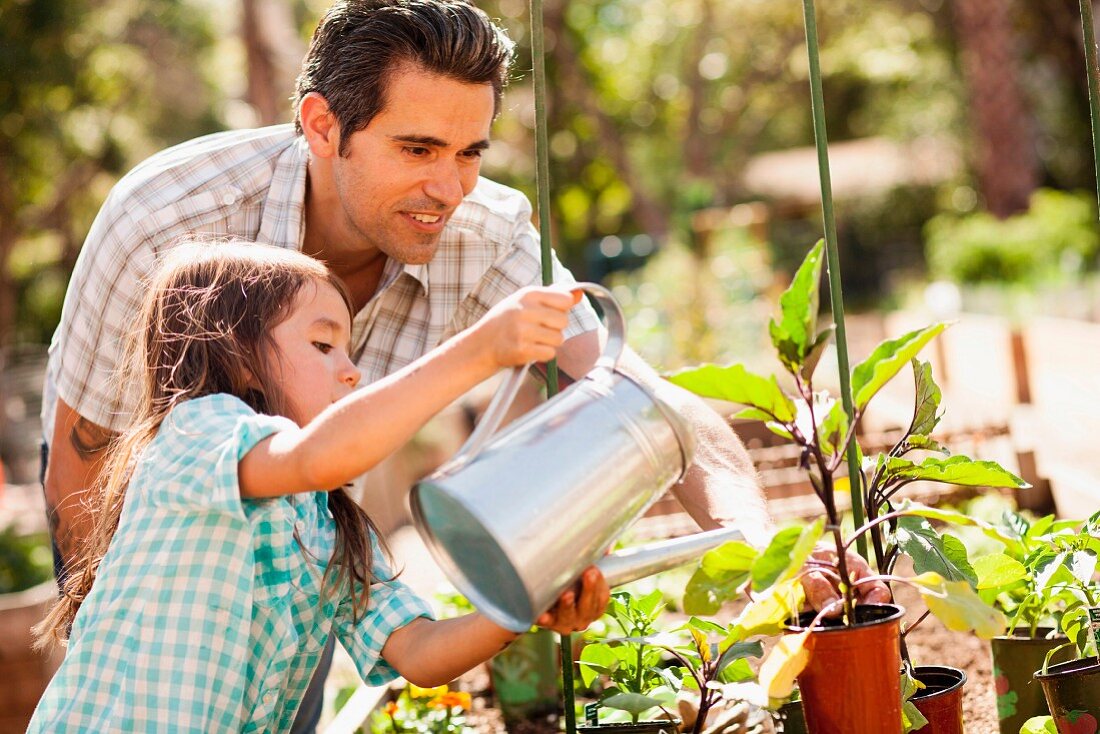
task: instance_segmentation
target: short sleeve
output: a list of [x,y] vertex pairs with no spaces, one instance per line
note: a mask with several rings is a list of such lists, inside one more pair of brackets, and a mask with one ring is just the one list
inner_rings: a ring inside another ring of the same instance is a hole
[[205,507],[215,510],[243,513],[238,480],[238,466],[242,458],[258,443],[278,431],[296,428],[296,424],[287,418],[257,413],[240,399],[226,394],[218,394],[186,401],[172,410],[149,449],[152,453],[141,463],[146,472],[155,474],[138,483],[145,500],[162,507],[191,508]]
[[[368,609],[357,620],[353,616],[352,599],[344,598],[338,608],[333,627],[341,643],[355,662],[362,678],[370,686],[382,685],[398,677],[398,672],[381,657],[381,650],[392,633],[419,617],[434,618],[429,605],[402,582],[395,580],[375,582],[371,588]],[[381,557],[377,543],[372,543],[374,550],[374,572],[376,578],[391,579],[392,573]]]

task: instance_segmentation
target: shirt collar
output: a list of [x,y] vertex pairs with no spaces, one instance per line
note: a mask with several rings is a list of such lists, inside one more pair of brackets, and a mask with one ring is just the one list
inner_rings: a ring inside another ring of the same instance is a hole
[[304,239],[304,213],[306,180],[308,156],[308,145],[302,136],[296,135],[289,146],[277,157],[263,210],[260,228],[257,239],[261,242],[285,248],[301,250]]

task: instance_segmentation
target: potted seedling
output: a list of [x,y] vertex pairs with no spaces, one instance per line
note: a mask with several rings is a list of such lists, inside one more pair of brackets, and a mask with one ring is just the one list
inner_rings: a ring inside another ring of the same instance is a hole
[[[629,726],[608,724],[577,727],[579,731],[606,732],[614,725],[616,731],[643,731],[668,730],[670,713],[664,708],[674,703],[677,691],[691,691],[697,698],[698,702],[684,728],[696,734],[705,730],[720,731],[735,724],[734,719],[744,713],[744,709],[728,708],[724,713],[716,710],[733,686],[756,678],[747,658],[761,656],[763,648],[760,642],[746,639],[742,631],[693,616],[679,628],[666,632],[659,631],[656,623],[663,606],[661,592],[655,591],[638,599],[626,592],[615,592],[609,606],[608,619],[624,636],[589,642],[581,653],[582,681],[592,686],[598,674],[610,683],[599,700],[602,706],[626,711],[632,718]],[[665,721],[639,722],[641,715],[658,708],[665,713]]]
[[[763,420],[772,431],[792,441],[802,449],[802,464],[825,512],[818,521],[785,539],[790,554],[775,553],[769,563],[782,569],[770,586],[754,578],[748,590],[754,599],[741,615],[765,619],[777,629],[793,618],[792,630],[778,642],[760,670],[761,682],[775,698],[788,694],[797,676],[809,731],[851,734],[895,734],[902,731],[900,628],[904,610],[896,605],[855,605],[857,587],[877,579],[916,586],[931,611],[952,630],[971,630],[987,638],[1003,631],[1004,616],[979,598],[962,542],[950,536],[941,536],[929,520],[975,524],[966,516],[910,503],[895,506],[898,491],[914,481],[936,481],[960,485],[1021,488],[1028,485],[999,465],[962,456],[927,456],[928,452],[946,452],[930,435],[940,420],[940,391],[933,381],[930,366],[914,357],[947,326],[940,322],[881,343],[850,375],[853,415],[851,420],[841,403],[814,389],[814,372],[832,334],[832,327],[818,329],[817,321],[823,242],[812,248],[780,301],[780,317],[769,324],[770,337],[794,390],[786,393],[775,378],[756,375],[741,366],[705,365],[670,376],[675,383],[702,396],[747,405],[738,417]],[[853,437],[873,395],[910,364],[916,381],[915,413],[907,431],[890,451],[866,458]],[[860,486],[850,488],[861,497],[867,512],[867,523],[845,535],[835,478],[848,456],[854,457]],[[832,577],[842,592],[837,610],[798,615],[803,601],[799,575],[813,571]],[[862,536],[869,539],[878,575],[858,580],[849,574],[844,553]],[[801,570],[811,548],[824,535],[837,556],[834,564],[811,563],[809,571]],[[718,598],[742,591],[731,585],[720,555],[713,557],[710,570],[718,575],[711,591]],[[892,572],[901,554],[911,557],[916,575],[903,579]],[[835,620],[825,616],[839,610]]]
[[[1081,525],[1077,532],[1050,536],[1050,545],[1042,550],[1033,567],[1039,571],[1038,586],[1049,593],[1069,595],[1059,622],[1059,628],[1069,641],[1048,653],[1042,668],[1034,677],[1042,684],[1048,707],[1059,734],[1095,733],[1100,727],[1100,659],[1097,655],[1097,648],[1100,643],[1100,586],[1095,579],[1098,553],[1100,549],[1100,512]],[[1053,658],[1060,650],[1069,648],[1076,652],[1077,659],[1051,665]]]
[[[674,732],[679,721],[667,710],[674,705],[680,682],[667,667],[661,665],[663,655],[660,647],[651,643],[658,633],[657,620],[664,607],[661,591],[656,590],[644,596],[636,597],[625,591],[616,591],[612,595],[604,618],[608,634],[603,636],[589,636],[578,660],[582,683],[587,687],[595,686],[598,678],[605,684],[598,703],[586,707],[586,723],[577,727],[577,731],[605,734],[653,734]],[[600,723],[600,710],[605,708],[619,713],[610,717],[619,721]]]
[[[1081,523],[1073,520],[1057,520],[1051,515],[1032,521],[1017,512],[1005,511],[1001,522],[1003,550],[976,558],[973,564],[980,594],[1004,612],[1009,621],[1006,634],[993,638],[991,645],[997,710],[1001,734],[1017,734],[1028,719],[1049,714],[1042,688],[1033,678],[1033,673],[1041,668],[1049,653],[1068,641],[1059,627],[1065,610],[1077,606],[1082,595],[1063,581],[1066,573],[1079,577],[1088,571],[1087,551],[1064,572],[1055,562],[1065,545],[1074,543]],[[1073,657],[1072,650],[1064,647],[1054,653],[1051,662],[1065,662]]]

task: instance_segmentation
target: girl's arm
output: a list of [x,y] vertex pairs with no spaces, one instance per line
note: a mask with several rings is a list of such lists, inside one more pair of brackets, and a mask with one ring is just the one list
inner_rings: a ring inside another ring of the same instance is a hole
[[[436,622],[422,617],[392,632],[382,650],[382,657],[409,682],[422,687],[432,687],[445,684],[495,655],[517,638],[518,634],[502,628],[477,612],[456,618]],[[554,607],[536,620],[537,624],[563,634],[582,630],[602,615],[609,598],[610,591],[602,575],[594,566],[582,573],[577,589],[565,590]]]
[[239,463],[238,478],[242,497],[267,497],[339,487],[362,475],[406,443],[426,421],[457,398],[504,367],[551,360],[561,342],[569,309],[580,300],[580,293],[543,288],[527,288],[500,302],[479,322],[405,368],[334,403],[302,429],[282,431],[257,444]]

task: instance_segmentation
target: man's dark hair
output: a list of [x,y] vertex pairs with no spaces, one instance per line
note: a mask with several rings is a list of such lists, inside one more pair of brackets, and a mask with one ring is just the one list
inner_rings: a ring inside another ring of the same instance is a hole
[[507,82],[514,51],[514,43],[483,11],[462,0],[338,0],[327,12],[316,29],[296,83],[295,126],[299,135],[302,131],[297,105],[306,94],[315,91],[325,98],[341,129],[340,155],[345,155],[349,135],[363,128],[384,109],[389,78],[403,63],[411,63],[426,71],[466,83],[492,85],[495,99],[494,116],[499,111],[502,93]]

